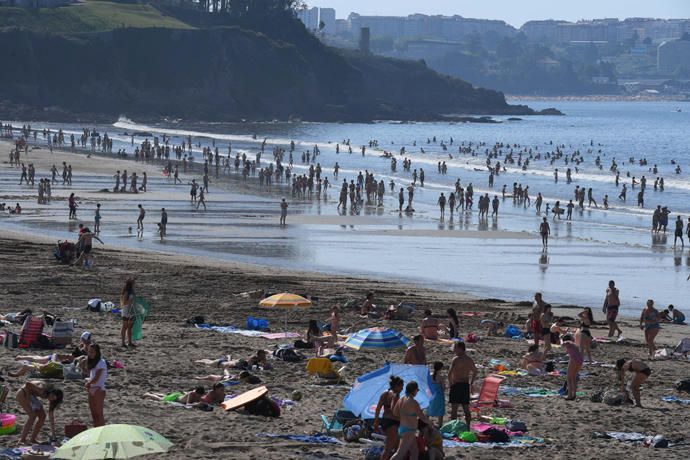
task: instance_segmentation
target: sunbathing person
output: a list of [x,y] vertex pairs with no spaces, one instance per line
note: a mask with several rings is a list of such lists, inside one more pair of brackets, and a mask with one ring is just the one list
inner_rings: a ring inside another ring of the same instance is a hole
[[249,370],[255,365],[265,370],[272,369],[271,365],[267,361],[267,354],[265,350],[258,350],[255,355],[246,360],[242,359],[234,360],[228,354],[225,358],[211,359],[205,359],[197,360],[194,362],[227,369],[229,368]]
[[33,363],[25,364],[18,370],[14,372],[8,372],[8,376],[15,378],[23,376],[31,372],[36,372],[40,378],[56,378],[63,379],[63,365],[61,362],[53,361],[49,361],[45,363]]
[[202,402],[202,398],[206,393],[204,386],[199,386],[194,390],[186,393],[182,392],[173,392],[166,395],[157,393],[146,393],[141,398],[170,403],[174,402],[187,405],[192,405]]
[[213,374],[201,377],[195,377],[196,380],[228,383],[229,382],[234,382],[236,381],[240,383],[258,384],[262,381],[256,376],[252,374],[248,371],[241,371],[237,377],[231,375],[229,371],[225,368],[223,375],[215,375]]
[[216,405],[224,402],[225,398],[225,386],[221,383],[215,383],[212,388],[212,390],[202,397],[200,402],[211,405]]
[[545,371],[545,353],[539,350],[539,345],[531,345],[528,349],[528,353],[523,356],[521,362],[521,367],[528,371],[529,375],[537,376],[542,375]]
[[423,335],[425,339],[434,340],[438,340],[439,322],[436,318],[434,318],[431,310],[427,309],[424,313],[425,316],[421,323],[420,327],[420,331],[421,335]]
[[503,322],[490,319],[484,319],[480,321],[480,325],[486,327],[488,337],[489,336],[499,336],[503,335],[504,331],[503,330],[504,324]]
[[619,378],[621,385],[621,391],[625,391],[625,373],[629,372],[633,374],[630,384],[630,389],[633,395],[636,407],[642,407],[641,402],[640,388],[641,384],[645,382],[652,372],[648,365],[639,359],[634,359],[627,361],[624,359],[619,359],[616,363],[616,368],[619,373]]

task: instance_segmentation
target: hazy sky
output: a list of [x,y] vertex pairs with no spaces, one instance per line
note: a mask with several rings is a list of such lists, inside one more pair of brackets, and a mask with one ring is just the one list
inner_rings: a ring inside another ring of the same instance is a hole
[[562,19],[574,21],[580,19],[611,17],[625,18],[631,17],[690,18],[690,0],[307,0],[308,6],[334,7],[338,18],[345,18],[352,12],[368,15],[393,15],[398,16],[416,13],[452,15],[456,14],[466,17],[500,19],[518,27],[528,20],[535,19]]

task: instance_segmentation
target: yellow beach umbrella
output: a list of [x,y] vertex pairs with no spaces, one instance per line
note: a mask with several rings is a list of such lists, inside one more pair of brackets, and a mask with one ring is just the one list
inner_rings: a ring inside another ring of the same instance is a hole
[[285,333],[287,338],[287,309],[300,307],[307,308],[312,305],[311,301],[299,295],[288,293],[279,293],[264,299],[258,304],[262,307],[271,308],[286,308],[285,317]]

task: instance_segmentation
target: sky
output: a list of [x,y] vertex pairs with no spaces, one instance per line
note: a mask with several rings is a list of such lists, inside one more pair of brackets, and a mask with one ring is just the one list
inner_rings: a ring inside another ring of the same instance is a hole
[[337,18],[346,18],[351,11],[365,15],[381,15],[404,16],[415,13],[451,15],[458,15],[472,18],[501,19],[518,28],[526,21],[536,19],[558,19],[576,21],[580,19],[642,17],[671,18],[690,18],[690,0],[306,0],[309,6],[328,7],[336,9]]

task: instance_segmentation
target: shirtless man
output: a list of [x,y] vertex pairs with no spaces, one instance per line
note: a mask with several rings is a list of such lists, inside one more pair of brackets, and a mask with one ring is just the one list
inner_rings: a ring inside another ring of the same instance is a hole
[[477,375],[477,369],[474,362],[466,353],[465,342],[456,342],[454,346],[455,355],[450,366],[448,376],[450,388],[449,393],[449,401],[451,405],[451,420],[457,419],[458,411],[458,405],[462,405],[465,416],[465,422],[469,428],[471,421],[471,413],[469,408],[471,388]]
[[426,339],[433,340],[437,340],[438,338],[439,321],[435,318],[434,318],[431,310],[427,309],[424,313],[425,316],[421,323],[420,328],[420,332]]
[[281,209],[280,218],[280,223],[281,227],[286,225],[286,220],[288,204],[285,198],[282,198],[282,200],[280,204],[280,211]]
[[539,229],[542,240],[543,247],[547,248],[548,244],[548,238],[550,234],[550,227],[547,221],[547,217],[544,217]]
[[640,386],[650,376],[652,372],[648,365],[639,359],[634,359],[627,361],[624,359],[619,359],[616,363],[616,368],[619,373],[619,378],[621,386],[621,391],[625,391],[625,373],[630,372],[634,374],[630,384],[630,389],[633,395],[636,407],[642,407],[640,399]]
[[416,335],[413,339],[413,344],[409,347],[407,349],[404,356],[404,364],[421,365],[427,365],[426,355],[426,351],[424,348],[424,337],[421,335]]
[[80,263],[83,258],[83,264],[86,268],[90,267],[92,263],[91,260],[92,242],[94,238],[102,244],[104,244],[102,240],[87,228],[83,231],[85,232],[80,233],[78,241],[77,246],[82,248],[82,252],[78,259],[74,262],[74,266]]
[[137,221],[137,228],[139,232],[143,233],[144,228],[143,223],[143,221],[145,217],[145,211],[142,205],[138,204],[139,211],[139,215]]

